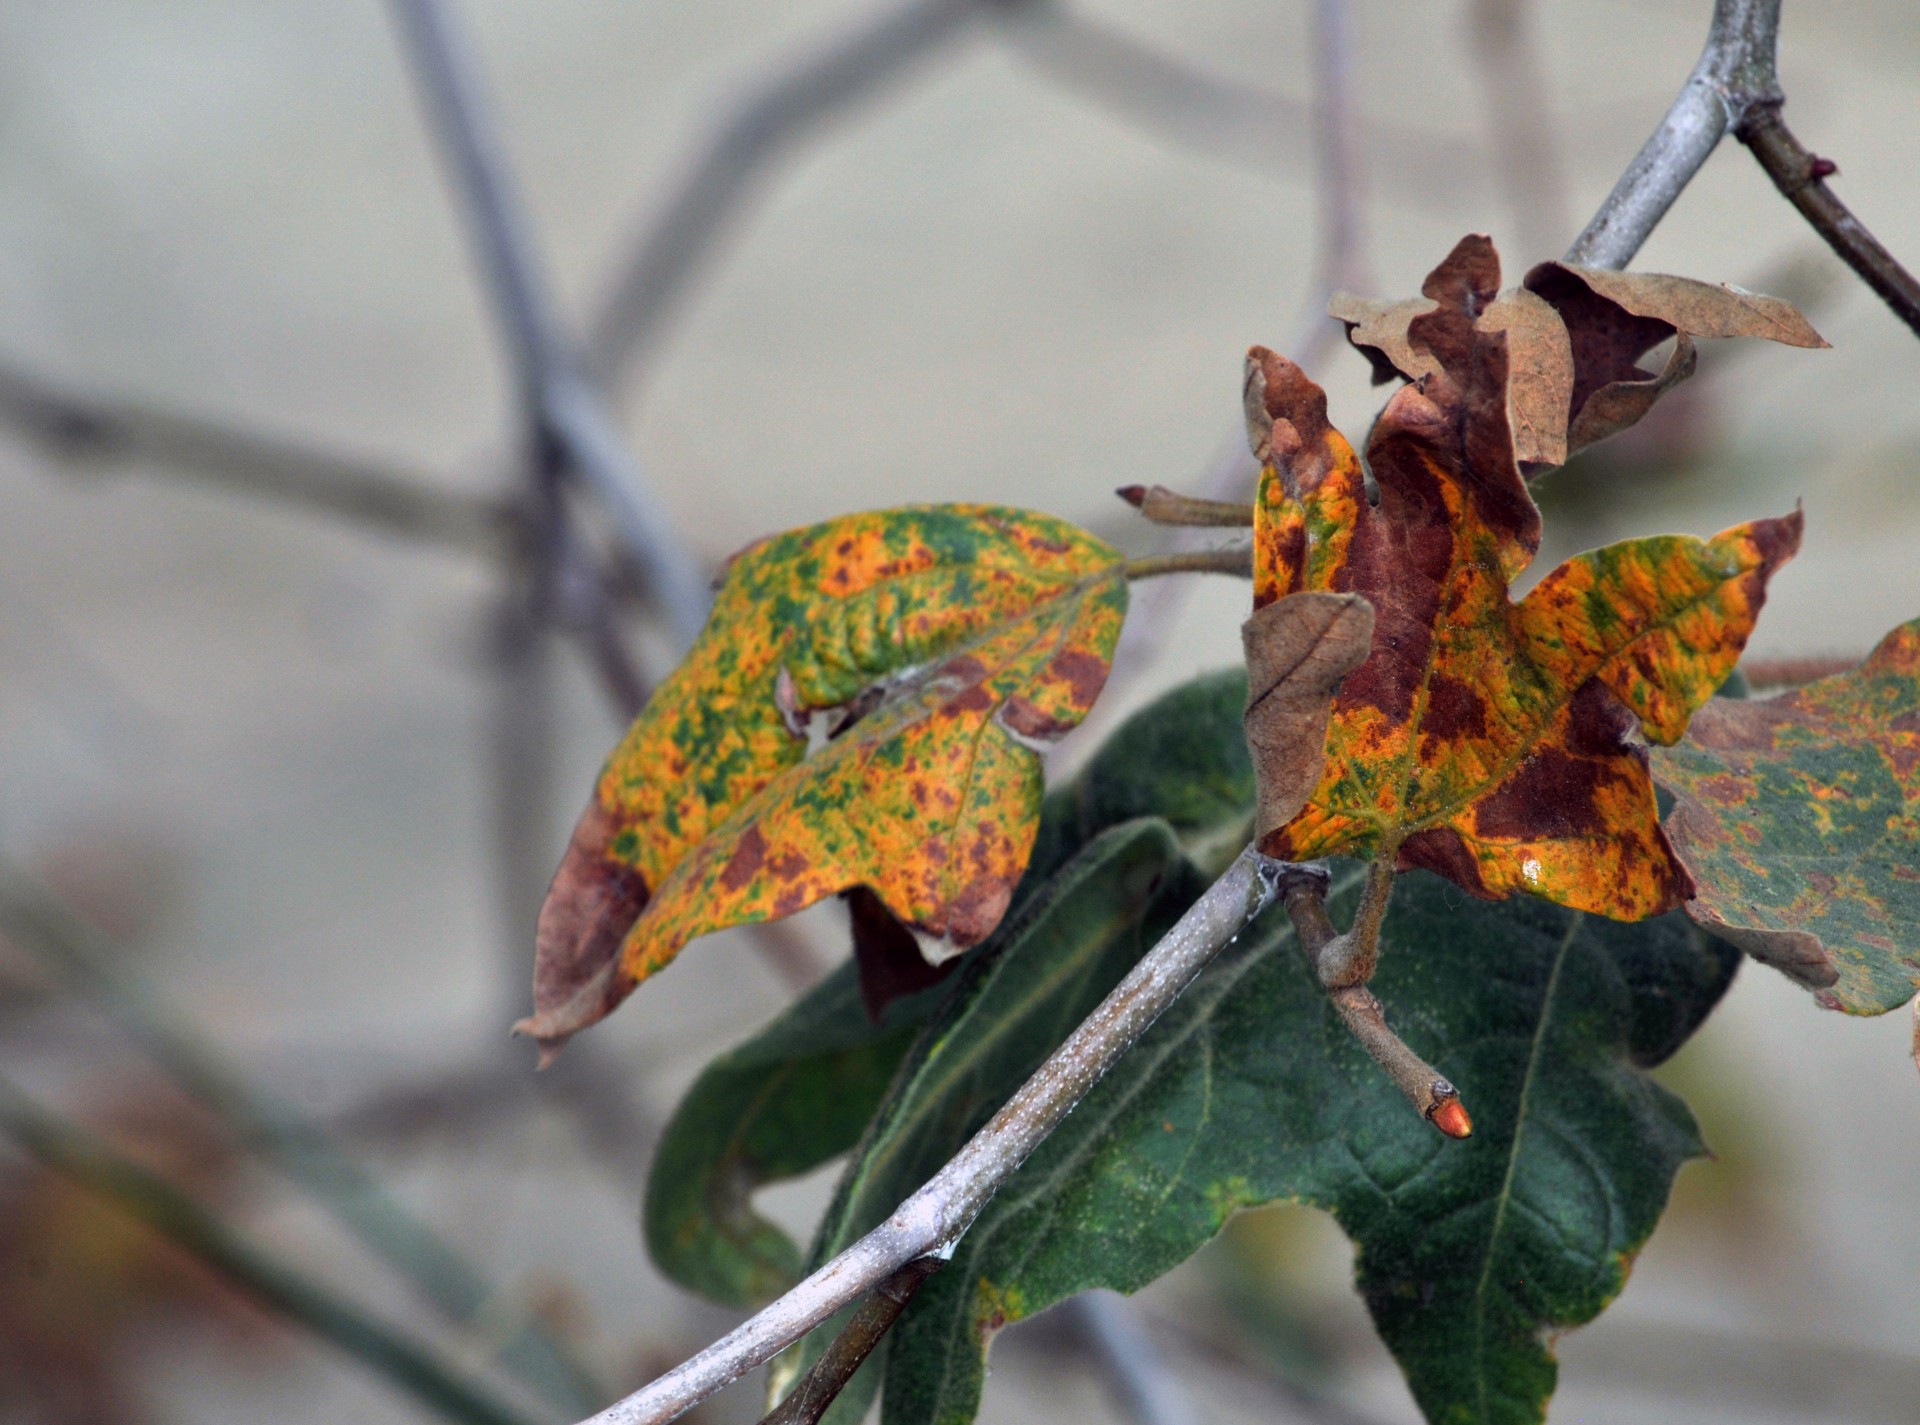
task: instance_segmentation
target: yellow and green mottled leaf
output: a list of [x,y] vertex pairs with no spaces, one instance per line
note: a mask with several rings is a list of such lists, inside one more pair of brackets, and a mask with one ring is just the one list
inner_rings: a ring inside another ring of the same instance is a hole
[[1635,920],[1678,905],[1686,883],[1659,825],[1645,751],[1631,734],[1670,743],[1734,665],[1755,622],[1770,574],[1798,548],[1800,515],[1743,524],[1706,541],[1679,535],[1629,541],[1569,560],[1517,604],[1508,589],[1537,551],[1540,521],[1515,459],[1508,417],[1506,336],[1473,321],[1498,289],[1498,263],[1485,239],[1466,238],[1423,289],[1438,306],[1411,322],[1411,340],[1437,356],[1438,368],[1388,402],[1367,445],[1379,499],[1370,503],[1359,461],[1327,420],[1324,394],[1291,362],[1258,348],[1250,358],[1249,403],[1270,426],[1256,511],[1255,602],[1304,589],[1363,594],[1376,612],[1371,656],[1344,681],[1335,703],[1322,778],[1303,811],[1261,840],[1267,853],[1292,861],[1336,854],[1385,855],[1436,871],[1483,898],[1525,891],[1570,907]]
[[1864,1015],[1886,1012],[1911,1000],[1920,986],[1920,619],[1893,630],[1861,667],[1762,702],[1716,699],[1699,713],[1684,741],[1655,753],[1654,776],[1677,797],[1667,830],[1695,888],[1686,908],[1695,920],[1808,986],[1824,1006]]
[[637,982],[669,961],[689,939],[729,925],[784,917],[848,886],[868,885],[899,919],[924,936],[963,949],[981,941],[1001,920],[1032,849],[1044,787],[1032,741],[1054,737],[1081,721],[1103,684],[1126,607],[1126,580],[1117,565],[1024,616],[1005,623],[905,684],[895,697],[820,752],[775,778],[695,847],[665,880],[623,948],[623,971]]
[[[550,1047],[603,1015],[692,936],[725,925],[783,915],[833,891],[867,883],[909,925],[966,946],[990,929],[1031,844],[1040,773],[1031,748],[1077,725],[1103,684],[1126,599],[1118,553],[1068,523],[1032,512],[987,505],[943,505],[863,513],[770,537],[734,558],[703,634],[609,758],[541,914],[533,1017],[521,1027]],[[808,757],[822,724],[830,740]]]

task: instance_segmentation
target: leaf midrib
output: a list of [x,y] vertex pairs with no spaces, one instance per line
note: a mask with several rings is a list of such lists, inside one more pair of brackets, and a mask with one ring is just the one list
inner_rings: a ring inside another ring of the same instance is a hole
[[1526,1069],[1523,1076],[1508,1157],[1489,1232],[1482,1268],[1473,1295],[1473,1367],[1481,1421],[1488,1420],[1486,1313],[1493,1266],[1519,1163],[1521,1145],[1526,1132],[1529,1104],[1548,1030],[1552,1022],[1560,975],[1585,918],[1583,912],[1572,912],[1567,929],[1556,952],[1542,1000],[1540,1017],[1531,1042]]

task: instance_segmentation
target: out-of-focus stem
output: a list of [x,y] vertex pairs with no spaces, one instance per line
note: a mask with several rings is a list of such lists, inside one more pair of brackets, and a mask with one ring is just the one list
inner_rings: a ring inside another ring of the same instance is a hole
[[45,1110],[0,1079],[0,1131],[49,1168],[102,1195],[281,1314],[343,1350],[449,1420],[466,1425],[530,1425],[528,1418],[455,1370],[424,1345],[376,1319],[295,1268],[244,1239],[172,1183],[122,1157],[85,1130]]

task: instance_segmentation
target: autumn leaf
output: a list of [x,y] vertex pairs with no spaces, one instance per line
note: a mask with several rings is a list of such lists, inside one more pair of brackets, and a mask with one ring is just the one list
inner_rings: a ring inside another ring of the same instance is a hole
[[1369,655],[1374,613],[1358,594],[1302,593],[1285,596],[1258,609],[1242,626],[1250,689],[1244,723],[1258,788],[1257,834],[1261,835],[1284,826],[1301,810],[1323,773],[1325,737],[1335,694],[1342,678]]
[[1920,984],[1920,671],[1920,619],[1893,630],[1861,667],[1768,700],[1715,699],[1697,714],[1684,741],[1655,755],[1654,776],[1677,797],[1666,828],[1695,888],[1686,910],[1697,922],[1813,990],[1821,1005],[1858,1014],[1880,1014],[1908,1002]]
[[1391,857],[1402,867],[1428,867],[1486,899],[1526,891],[1570,907],[1635,920],[1678,905],[1687,883],[1658,822],[1646,752],[1637,739],[1671,744],[1733,666],[1751,631],[1771,573],[1798,549],[1800,514],[1739,525],[1709,540],[1671,535],[1624,542],[1568,560],[1516,604],[1508,589],[1539,547],[1540,519],[1516,460],[1508,409],[1509,335],[1476,322],[1498,293],[1499,263],[1486,239],[1467,237],[1426,281],[1433,309],[1410,319],[1408,341],[1435,357],[1433,370],[1392,396],[1367,445],[1379,502],[1371,504],[1355,451],[1328,422],[1324,394],[1292,362],[1259,348],[1249,357],[1248,412],[1263,470],[1255,516],[1255,609],[1303,589],[1363,595],[1376,613],[1371,655],[1341,685],[1327,742],[1325,771],[1303,811],[1260,839],[1263,852],[1292,861],[1338,853]]
[[[1377,384],[1397,375],[1416,382],[1432,377],[1469,351],[1461,335],[1504,333],[1510,374],[1506,399],[1515,460],[1529,477],[1564,463],[1572,454],[1637,422],[1665,392],[1694,372],[1697,356],[1693,338],[1755,337],[1806,348],[1828,345],[1787,301],[1738,289],[1662,274],[1614,272],[1549,261],[1532,268],[1519,288],[1499,293],[1497,260],[1487,239],[1469,236],[1427,281],[1421,299],[1386,301],[1336,293],[1328,313],[1347,324],[1349,339],[1372,363]],[[1676,342],[1660,372],[1648,372],[1637,365],[1647,353],[1670,338]],[[1464,265],[1472,265],[1476,281],[1460,281]],[[1452,321],[1426,321],[1446,308]]]
[[866,885],[936,960],[978,942],[999,921],[1033,840],[1042,787],[1036,750],[1079,723],[1102,687],[1127,600],[1119,554],[1067,522],[995,505],[920,506],[856,515],[769,538],[733,560],[705,631],[609,759],[540,915],[533,1015],[519,1026],[549,1050],[603,1016],[693,937],[739,923],[779,918],[838,891]]

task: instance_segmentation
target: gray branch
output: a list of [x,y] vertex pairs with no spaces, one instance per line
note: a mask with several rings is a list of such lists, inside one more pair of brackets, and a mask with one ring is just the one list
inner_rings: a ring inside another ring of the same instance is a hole
[[879,1226],[725,1337],[629,1397],[592,1416],[584,1425],[659,1425],[680,1415],[780,1352],[842,1308],[860,1299],[908,1262],[926,1255],[948,1253],[992,1197],[1100,1078],[1275,894],[1281,865],[1247,849],[998,1112],[944,1167]]
[[49,459],[79,471],[145,462],[216,488],[307,507],[394,535],[466,551],[496,553],[512,539],[518,518],[506,503],[439,488],[428,477],[396,471],[379,463],[317,450],[290,438],[255,431],[215,419],[169,411],[128,400],[84,393],[11,364],[0,363],[0,422],[18,432]]
[[1136,1425],[1200,1425],[1199,1413],[1129,1300],[1115,1292],[1095,1289],[1070,1298],[1061,1308],[1077,1326],[1102,1367],[1122,1417]]
[[1697,64],[1661,124],[1637,154],[1589,224],[1563,256],[1566,262],[1592,267],[1624,269],[1727,132],[1756,104],[1781,102],[1775,62],[1781,0],[1716,0],[1706,44]]

